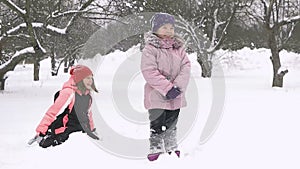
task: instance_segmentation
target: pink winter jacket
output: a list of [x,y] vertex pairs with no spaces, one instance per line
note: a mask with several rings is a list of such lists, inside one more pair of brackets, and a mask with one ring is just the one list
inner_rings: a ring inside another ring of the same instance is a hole
[[[162,39],[155,35],[150,32],[145,34],[145,46],[142,51],[141,68],[142,73],[146,81],[144,88],[144,105],[146,109],[161,109],[174,110],[186,106],[186,100],[184,94],[186,90],[190,77],[190,71],[191,67],[190,62],[185,51],[184,45],[181,39],[176,36],[171,39]],[[177,86],[183,92],[173,100],[166,100],[166,94],[173,86]]]
[[[61,90],[59,95],[52,106],[48,109],[46,113],[36,129],[36,131],[39,135],[39,133],[45,134],[47,131],[50,124],[55,120],[57,115],[61,114],[68,105],[68,107],[70,111],[71,112],[75,102],[75,93],[76,91],[79,95],[81,93],[77,88],[73,78],[73,76],[72,75],[68,81],[64,83],[62,90]],[[66,125],[68,121],[68,116],[63,117],[63,127],[56,129],[55,132],[56,134],[64,132],[66,128]],[[91,108],[91,104],[90,102],[89,109],[89,114],[88,112],[89,117],[89,121],[91,129],[92,131],[94,128],[94,124],[92,116]],[[86,94],[90,94],[88,90]]]

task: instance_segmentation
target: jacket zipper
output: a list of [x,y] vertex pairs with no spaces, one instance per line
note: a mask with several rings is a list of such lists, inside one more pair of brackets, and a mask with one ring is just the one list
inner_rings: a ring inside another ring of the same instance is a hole
[[[170,71],[169,80],[172,84],[173,83],[173,79],[174,80],[172,76],[173,72],[174,61],[173,56],[174,55],[170,55],[169,52],[169,51],[167,51],[167,54],[169,59]],[[172,99],[170,102],[171,109],[175,108],[174,107],[174,102]],[[169,50],[170,49],[166,49],[168,50]]]

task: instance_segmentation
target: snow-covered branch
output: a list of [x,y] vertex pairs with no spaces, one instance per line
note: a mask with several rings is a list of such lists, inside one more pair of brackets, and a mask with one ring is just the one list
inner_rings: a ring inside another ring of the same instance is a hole
[[288,69],[281,67],[280,67],[277,72],[278,75],[286,75],[284,74],[288,73]]
[[278,22],[278,26],[282,26],[290,23],[300,22],[300,15],[296,16],[294,16],[289,18],[285,18],[281,21]]
[[44,54],[45,53],[47,52],[45,48],[43,48],[35,32],[34,33],[35,39],[37,43],[37,44]]
[[[59,34],[65,34],[67,33],[67,29],[71,26],[77,16],[80,14],[88,11],[87,8],[94,0],[89,0],[89,1],[85,3],[76,10],[71,10],[61,13],[56,14],[52,13],[53,16],[56,17],[68,14],[69,15],[73,14],[73,15],[64,28],[59,28],[55,26],[47,24],[48,23],[41,23],[33,22],[32,25],[33,28],[39,28],[43,27],[51,31],[55,32]],[[8,7],[22,15],[22,17],[26,20],[24,17],[26,13],[26,11],[19,8],[19,7],[9,0],[3,0],[2,2],[8,6]],[[1,41],[3,37],[11,34],[17,31],[21,28],[26,28],[28,25],[26,23],[22,23],[17,26],[12,28],[6,32],[2,33],[4,35],[0,36],[0,41]]]
[[215,43],[217,40],[217,31],[220,26],[226,23],[225,21],[219,22],[218,19],[218,10],[220,9],[216,9],[214,12],[214,25],[212,37],[210,46],[208,50],[208,52],[212,52],[215,48],[216,47]]
[[64,28],[58,28],[54,26],[50,25],[47,25],[46,28],[52,31],[63,35],[64,34],[66,34],[67,26]]
[[[65,28],[63,29],[65,32],[66,33],[69,27],[73,24],[75,20],[78,16],[80,13],[78,12],[76,13],[74,13],[74,14],[67,24]],[[82,5],[78,7],[78,11],[82,11],[86,10],[89,5],[93,2],[94,2],[94,0],[90,0],[88,1]]]
[[215,25],[217,25],[217,27],[225,23],[225,21],[219,22],[218,19],[218,15],[219,9],[216,9],[214,12],[214,17]]
[[[0,41],[1,41],[3,37],[4,39],[4,36],[6,36],[10,35],[15,32],[16,32],[22,28],[27,28],[27,24],[26,23],[22,23],[18,25],[17,26],[10,29],[5,33],[5,31],[1,37],[0,35]],[[59,34],[66,34],[67,26],[64,28],[58,28],[54,26],[50,25],[47,25],[45,28],[53,32],[55,32]],[[36,23],[32,23],[33,28],[40,28],[44,27],[44,23],[38,23],[34,22]]]
[[[27,24],[26,23],[22,23],[17,26],[13,28],[12,28],[5,33],[8,34],[8,35],[13,33],[17,31],[22,28],[26,28],[27,26]],[[43,23],[32,23],[32,26],[35,27],[42,27],[43,25]]]
[[[294,29],[295,31],[296,23],[292,22],[291,23],[288,27],[287,25],[280,27],[283,29],[285,26],[286,28],[284,29],[286,30],[282,30],[280,33],[279,37],[281,38],[278,43],[279,43],[278,47],[280,51],[283,49],[284,45],[285,44],[290,40],[293,34]],[[287,32],[288,32],[287,34],[283,34],[284,31]]]
[[33,47],[28,47],[26,48],[25,48],[19,51],[14,52],[16,53],[11,57],[11,59],[4,63],[5,64],[0,65],[0,69],[3,69],[4,68],[12,62],[20,57],[23,57],[24,54],[33,53],[35,53],[35,51]]
[[[263,6],[265,5],[256,1],[255,0],[255,4],[254,1],[253,1],[249,7],[243,8],[242,13],[244,13],[247,17],[248,15],[249,19],[257,23],[263,22],[264,20],[264,12],[266,11],[264,11],[266,7]],[[241,21],[244,21],[242,18]],[[244,23],[246,23],[245,21]]]
[[290,39],[295,28],[296,24],[294,23],[292,23],[292,28],[290,29],[287,37],[285,43]]
[[[7,35],[7,37],[14,38],[30,38],[30,36],[26,34],[18,34],[16,35]],[[0,40],[1,42],[1,38],[0,36]]]
[[25,15],[26,13],[26,11],[20,8],[14,3],[10,0],[1,0],[1,2],[2,2],[8,6],[13,10],[18,13],[22,15]]
[[[210,45],[208,49],[207,48],[207,52],[211,53],[216,50],[221,43],[221,42],[225,35],[228,27],[235,13],[235,9],[232,9],[232,12],[230,16],[226,21],[221,21],[223,22],[218,21],[218,10],[217,8],[214,12],[214,25],[212,37]],[[217,38],[217,32],[219,27],[223,25],[224,24],[226,24],[222,31],[222,32],[219,38]]]
[[90,10],[80,10],[82,11],[76,10],[68,10],[70,11],[60,12],[56,11],[52,13],[51,14],[51,18],[56,18],[66,16],[68,15],[72,15],[78,13],[84,13]]
[[192,38],[194,42],[194,44],[196,44],[198,49],[201,49],[200,45],[200,43],[201,45],[200,40],[197,35],[194,28],[192,27],[195,27],[188,22],[180,15],[179,14],[180,21],[178,22],[185,26],[186,27],[183,27],[178,25],[177,27],[187,31],[190,35],[191,39]]

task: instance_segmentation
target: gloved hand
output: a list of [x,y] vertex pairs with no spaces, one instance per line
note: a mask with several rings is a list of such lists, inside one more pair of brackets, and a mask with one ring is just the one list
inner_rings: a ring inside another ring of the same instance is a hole
[[99,134],[98,133],[96,130],[96,129],[95,127],[92,131],[92,133],[98,137],[100,141],[103,141],[103,137]]
[[94,133],[89,131],[88,133],[87,131],[87,135],[96,140],[99,140],[99,136],[98,138]]
[[168,92],[166,95],[166,97],[168,100],[175,99],[178,95],[182,94],[181,93],[180,89],[176,86],[173,86]]
[[39,144],[43,138],[44,137],[40,134],[35,135],[32,139],[31,138],[28,142],[28,145],[32,145],[35,141],[36,142]]
[[98,136],[98,132],[97,134],[96,129],[91,130],[93,131],[89,130],[86,131],[87,135],[96,140],[103,140],[101,139],[103,138],[100,139]]
[[48,133],[47,135],[43,137],[41,141],[39,142],[39,146],[43,148],[46,148],[52,146],[56,146],[61,144],[66,141],[69,137],[69,134],[67,133],[54,134]]
[[46,148],[52,145],[53,146],[55,146],[61,144],[60,142],[59,142],[50,135],[46,135],[46,136],[42,138],[43,139],[39,142],[39,146],[43,148]]

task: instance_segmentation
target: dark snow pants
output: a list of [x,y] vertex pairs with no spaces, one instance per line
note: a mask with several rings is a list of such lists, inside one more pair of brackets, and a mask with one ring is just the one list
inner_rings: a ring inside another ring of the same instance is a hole
[[68,139],[70,134],[74,132],[81,131],[83,131],[81,127],[69,126],[71,127],[66,128],[66,129],[63,133],[57,134],[52,133],[54,132],[48,132],[47,134],[39,144],[41,147],[46,148],[52,146],[60,145]]
[[150,127],[150,153],[166,152],[170,152],[176,150],[177,148],[177,140],[176,135],[177,131],[176,126],[178,119],[180,109],[174,110],[154,109],[151,109],[147,111],[149,112]]

